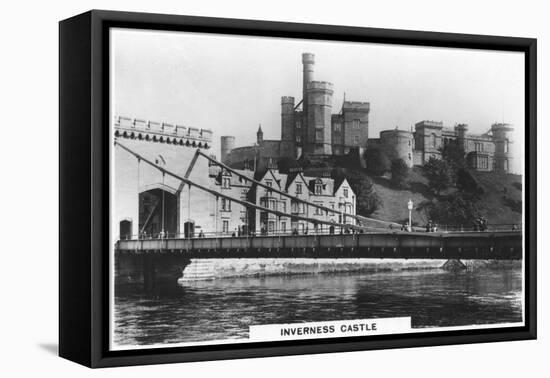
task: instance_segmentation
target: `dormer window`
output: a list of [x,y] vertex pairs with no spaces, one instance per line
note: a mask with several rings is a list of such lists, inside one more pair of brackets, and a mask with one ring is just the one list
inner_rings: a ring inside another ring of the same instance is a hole
[[317,195],[321,195],[322,193],[322,184],[318,183],[316,183],[315,186],[315,194]]

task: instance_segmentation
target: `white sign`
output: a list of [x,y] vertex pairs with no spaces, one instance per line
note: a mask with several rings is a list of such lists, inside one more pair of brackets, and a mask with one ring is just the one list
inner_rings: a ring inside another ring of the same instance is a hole
[[280,324],[258,325],[250,326],[249,333],[249,339],[257,341],[277,341],[286,340],[309,339],[362,336],[404,333],[411,332],[411,317],[400,317],[396,318],[363,319],[353,320],[333,321],[302,323]]

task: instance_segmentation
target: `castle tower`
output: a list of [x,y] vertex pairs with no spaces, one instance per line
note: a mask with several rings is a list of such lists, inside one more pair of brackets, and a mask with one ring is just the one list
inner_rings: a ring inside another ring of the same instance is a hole
[[263,143],[263,132],[260,123],[257,133],[257,144],[261,146]]
[[286,96],[281,98],[281,156],[296,158],[296,149],[295,126],[294,97]]
[[320,81],[312,81],[307,84],[307,113],[306,137],[304,145],[304,153],[307,155],[332,155],[332,129],[331,125],[332,115],[332,103],[333,87],[332,83]]
[[233,136],[221,136],[220,140],[221,142],[221,161],[222,163],[226,163],[227,156],[228,156],[231,151],[235,146],[235,137]]
[[512,156],[512,148],[513,144],[512,139],[513,125],[502,123],[496,123],[492,125],[491,129],[495,145],[494,162],[496,171],[508,173],[510,171]]
[[466,135],[468,130],[468,125],[466,124],[459,124],[454,127],[456,132],[458,145],[462,148],[462,151],[466,152],[468,151],[467,144],[467,139]]
[[386,130],[380,132],[380,140],[391,160],[397,159],[401,159],[406,163],[409,168],[413,168],[413,133],[409,131],[396,129],[394,130]]
[[303,86],[302,107],[303,113],[302,128],[302,132],[301,139],[305,145],[307,142],[308,133],[307,129],[308,115],[307,117],[308,107],[308,103],[307,88],[308,84],[314,80],[314,73],[315,55],[311,53],[302,53],[303,75]]

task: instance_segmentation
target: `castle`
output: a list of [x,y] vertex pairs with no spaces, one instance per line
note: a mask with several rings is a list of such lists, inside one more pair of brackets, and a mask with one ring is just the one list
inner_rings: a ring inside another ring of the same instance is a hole
[[315,162],[323,161],[332,156],[341,156],[353,154],[362,159],[365,148],[378,147],[384,151],[390,159],[402,159],[410,167],[425,164],[431,157],[440,158],[442,149],[448,144],[455,143],[463,150],[469,168],[481,171],[490,171],[509,172],[512,158],[511,124],[495,123],[485,134],[469,134],[467,124],[457,124],[452,128],[446,127],[440,122],[426,120],[416,123],[413,131],[394,129],[381,131],[379,138],[369,138],[369,122],[370,102],[344,101],[338,113],[332,114],[333,83],[314,80],[315,55],[311,53],[302,53],[303,75],[303,89],[302,98],[297,104],[294,97],[284,95],[281,99],[281,140],[264,140],[261,125],[258,129],[256,144],[251,146],[235,147],[235,138],[231,136],[221,136],[221,161],[234,168],[253,170],[260,170],[277,167],[278,162],[283,158],[304,159]]

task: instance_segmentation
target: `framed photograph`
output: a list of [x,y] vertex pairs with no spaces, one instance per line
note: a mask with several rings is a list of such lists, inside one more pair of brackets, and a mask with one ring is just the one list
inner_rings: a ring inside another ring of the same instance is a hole
[[60,356],[91,367],[144,364],[529,339],[536,338],[536,39],[102,11],[92,11],[60,22]]

